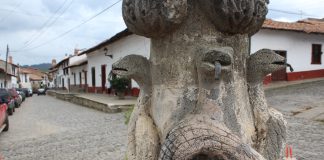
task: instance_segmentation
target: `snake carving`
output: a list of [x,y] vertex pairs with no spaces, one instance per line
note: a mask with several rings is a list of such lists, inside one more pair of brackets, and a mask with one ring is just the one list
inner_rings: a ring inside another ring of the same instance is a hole
[[263,80],[265,76],[278,70],[285,69],[286,67],[290,67],[292,72],[293,70],[290,65],[286,63],[286,59],[273,51],[268,49],[262,49],[251,55],[248,60],[248,70],[247,75],[249,96],[252,109],[253,109],[256,132],[254,147],[257,151],[261,153],[268,159],[279,159],[280,153],[273,154],[277,151],[281,151],[284,145],[286,131],[286,126],[282,114],[274,109],[268,107],[265,96],[263,86]]
[[128,152],[127,154],[129,159],[157,159],[159,150],[159,140],[157,132],[153,121],[151,117],[150,110],[151,106],[151,82],[150,63],[145,57],[138,55],[128,55],[120,60],[113,64],[112,68],[112,72],[120,76],[134,79],[139,85],[141,89],[137,104],[134,108],[133,113],[130,118],[128,130]]
[[[257,60],[249,55],[249,38],[259,30],[265,19],[267,11],[268,0],[134,0],[123,0],[123,16],[128,29],[136,34],[151,38],[150,60],[141,61],[134,57],[126,57],[127,61],[122,60],[113,65],[115,72],[120,75],[124,74],[118,71],[130,71],[137,67],[142,73],[136,73],[131,77],[140,83],[141,91],[137,108],[133,113],[129,128],[128,159],[133,160],[154,160],[158,159],[165,160],[225,159],[238,160],[260,160],[270,157],[279,157],[282,151],[280,147],[268,147],[269,138],[275,137],[281,144],[274,144],[280,146],[284,144],[285,130],[285,123],[282,117],[271,109],[267,109],[265,99],[261,98],[257,101],[251,101],[257,96],[263,96],[263,89],[258,90],[259,95],[255,95],[252,89],[256,83],[250,78],[256,76],[262,78],[252,64]],[[143,104],[143,99],[147,99],[147,103]],[[273,136],[274,132],[282,135]],[[282,132],[275,132],[281,128]],[[263,130],[268,133],[263,134]]]

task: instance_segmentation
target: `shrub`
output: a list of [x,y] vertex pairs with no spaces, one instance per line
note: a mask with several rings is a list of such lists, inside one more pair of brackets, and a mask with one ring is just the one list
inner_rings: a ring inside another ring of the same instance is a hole
[[125,92],[129,83],[129,79],[124,78],[120,77],[116,77],[112,78],[109,80],[111,85],[111,88],[115,90],[117,92]]

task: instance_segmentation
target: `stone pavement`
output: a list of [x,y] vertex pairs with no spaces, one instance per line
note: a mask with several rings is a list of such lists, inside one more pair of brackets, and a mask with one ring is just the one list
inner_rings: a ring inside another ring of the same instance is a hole
[[280,88],[287,87],[295,85],[298,85],[310,83],[321,81],[324,81],[324,78],[315,78],[313,79],[300,80],[296,81],[283,81],[273,82],[264,86],[265,90]]
[[10,128],[8,132],[0,133],[0,155],[4,156],[5,160],[93,160],[124,160],[126,148],[126,141],[127,127],[124,123],[125,119],[122,113],[113,114],[109,114],[77,105],[67,102],[59,100],[49,96],[33,96],[25,101],[19,109],[17,109],[14,115],[9,117],[10,123]]
[[[4,132],[0,134],[0,158],[3,154],[6,160],[68,160],[73,159],[96,160],[123,160],[125,155],[126,147],[126,143],[127,127],[124,123],[125,119],[123,113],[109,114],[77,105],[64,101],[58,100],[49,96],[34,96],[27,99],[21,107],[17,110],[14,116],[10,116],[10,128],[9,132]],[[269,106],[273,107],[284,113],[288,123],[288,130],[287,143],[293,147],[294,155],[298,160],[319,160],[324,158],[324,123],[310,117],[321,117],[322,115],[317,116],[312,114],[322,113],[322,104],[324,95],[324,81],[313,81],[309,83],[303,83],[299,85],[290,85],[285,87],[268,89],[266,93]],[[90,99],[99,101],[98,97],[103,99],[100,101],[107,100],[105,95],[85,95]]]
[[324,79],[319,81],[312,81],[308,83],[302,83],[298,85],[290,85],[285,87],[277,88],[270,89],[266,90],[266,95],[269,106],[273,107],[282,112],[284,115],[288,123],[288,131],[287,140],[288,144],[293,146],[294,156],[299,160],[318,160],[323,159],[324,155],[324,122],[317,120],[324,114],[324,102],[323,104],[324,96]]

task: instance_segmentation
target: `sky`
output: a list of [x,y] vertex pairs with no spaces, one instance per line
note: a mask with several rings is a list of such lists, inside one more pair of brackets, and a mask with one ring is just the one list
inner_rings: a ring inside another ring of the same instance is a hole
[[[0,0],[0,59],[5,59],[7,43],[9,46],[10,54],[13,58],[14,63],[22,65],[26,65],[44,63],[50,63],[52,59],[61,60],[66,56],[73,53],[74,48],[83,49],[89,48],[107,39],[126,28],[122,17],[120,0],[27,0]],[[323,8],[324,0],[270,0],[269,11],[267,17],[274,20],[291,22],[310,17],[317,18],[324,18],[324,10]],[[104,10],[103,14],[97,14]]]

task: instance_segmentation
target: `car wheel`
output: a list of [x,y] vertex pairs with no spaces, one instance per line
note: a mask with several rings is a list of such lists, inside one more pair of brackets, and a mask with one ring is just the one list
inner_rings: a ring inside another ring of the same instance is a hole
[[5,122],[6,126],[3,130],[4,131],[8,131],[9,129],[9,119],[7,113],[6,116]]
[[13,115],[13,108],[9,108],[8,110],[8,114],[11,115]]

